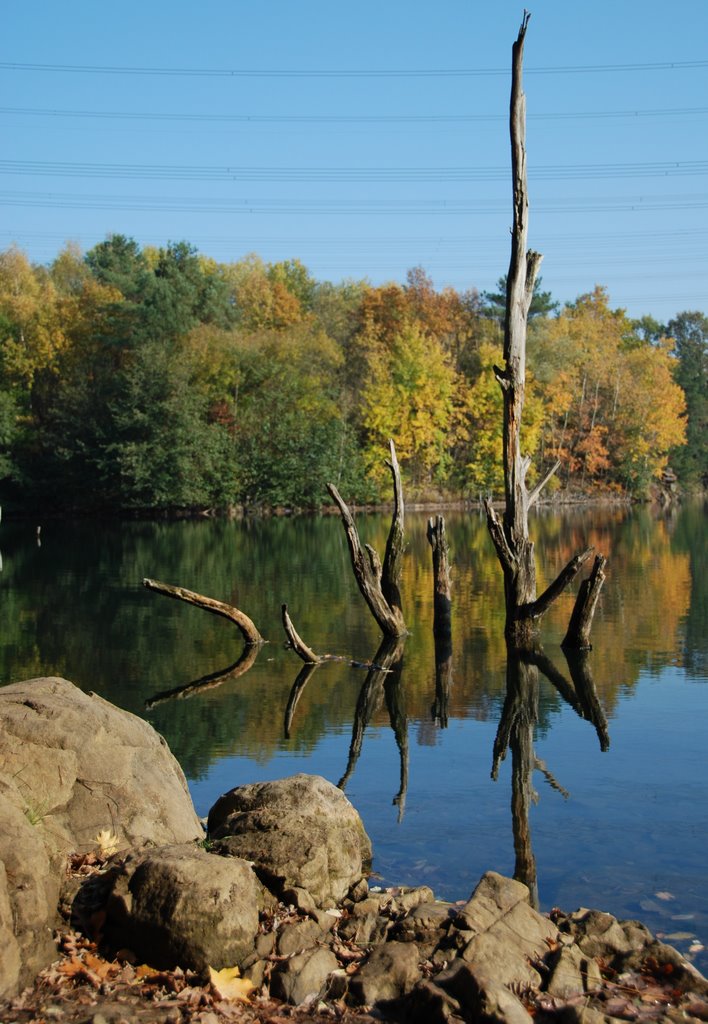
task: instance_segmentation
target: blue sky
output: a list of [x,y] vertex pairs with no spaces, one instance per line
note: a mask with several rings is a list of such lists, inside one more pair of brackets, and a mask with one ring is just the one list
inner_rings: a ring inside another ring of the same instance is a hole
[[[231,261],[255,251],[268,261],[299,257],[318,279],[366,278],[372,282],[404,281],[407,268],[422,264],[438,286],[491,289],[508,264],[511,207],[507,121],[510,54],[524,8],[508,0],[360,1],[354,4],[275,0],[125,1],[119,5],[43,1],[6,7],[0,44],[1,248],[15,242],[38,262],[50,261],[68,239],[87,248],[116,231],[149,245],[185,239],[219,261]],[[708,310],[708,0],[659,2],[540,0],[532,4],[525,56],[531,213],[529,242],[544,254],[543,283],[565,302],[601,283],[608,288],[612,305],[665,321],[682,309]]]

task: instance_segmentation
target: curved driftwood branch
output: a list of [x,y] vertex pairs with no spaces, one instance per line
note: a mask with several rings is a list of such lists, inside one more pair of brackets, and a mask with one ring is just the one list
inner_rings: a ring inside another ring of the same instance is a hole
[[235,623],[241,632],[246,645],[260,645],[266,642],[260,634],[252,620],[244,613],[235,607],[220,601],[210,598],[180,587],[174,586],[151,579],[145,578],[142,584],[148,589],[199,607],[214,614],[224,617]]
[[451,591],[449,561],[449,548],[445,528],[445,521],[442,515],[429,518],[427,528],[427,538],[432,550],[434,586],[434,621],[433,630],[435,635],[444,635],[449,636],[451,632]]
[[369,545],[363,547],[351,512],[334,485],[328,484],[327,489],[339,509],[345,530],[354,574],[360,590],[373,616],[384,634],[391,637],[403,636],[407,632],[401,608],[400,587],[401,564],[403,552],[403,524],[404,510],[400,474],[393,441],[390,441],[391,460],[388,464],[393,476],[394,488],[394,510],[383,565],[374,549]]
[[565,649],[587,650],[591,649],[590,635],[597,605],[601,590],[606,578],[604,570],[608,559],[601,555],[597,555],[590,576],[581,584],[571,616],[567,632],[561,646]]
[[319,664],[323,659],[304,643],[295,629],[289,616],[286,604],[283,604],[281,609],[284,629],[287,637],[293,649],[302,660],[307,664]]

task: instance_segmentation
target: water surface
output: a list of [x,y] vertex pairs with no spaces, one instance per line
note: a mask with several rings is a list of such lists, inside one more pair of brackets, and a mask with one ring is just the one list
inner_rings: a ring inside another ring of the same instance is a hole
[[[708,578],[704,507],[693,505],[659,517],[646,508],[584,509],[561,514],[540,511],[531,522],[539,560],[539,591],[574,553],[591,543],[609,558],[607,578],[596,617],[593,649],[583,666],[568,665],[560,647],[574,595],[563,597],[542,623],[544,663],[508,667],[503,635],[502,577],[482,518],[475,512],[446,516],[453,566],[453,631],[451,652],[436,652],[432,632],[432,567],[423,514],[409,514],[402,601],[411,633],[387,675],[337,661],[320,666],[304,680],[298,658],[284,646],[279,607],[286,601],[298,632],[313,649],[366,661],[376,657],[381,637],[353,581],[343,529],[337,517],[164,523],[43,523],[39,544],[34,524],[4,522],[0,527],[0,683],[57,673],[144,717],[163,733],[187,774],[198,813],[204,815],[217,797],[232,786],[306,770],[341,785],[362,815],[375,849],[374,868],[385,884],[430,884],[441,898],[466,899],[483,871],[491,868],[536,883],[542,908],[591,906],[643,921],[683,949],[708,940],[708,759],[706,737],[708,714]],[[144,576],[174,583],[238,605],[252,617],[269,643],[217,685],[201,685],[174,697],[165,694],[234,668],[242,653],[240,635],[228,622],[143,589]],[[358,519],[363,539],[384,548],[388,517],[369,516]],[[495,739],[501,730],[496,769],[493,779]],[[699,950],[694,961],[705,970],[708,960]]]

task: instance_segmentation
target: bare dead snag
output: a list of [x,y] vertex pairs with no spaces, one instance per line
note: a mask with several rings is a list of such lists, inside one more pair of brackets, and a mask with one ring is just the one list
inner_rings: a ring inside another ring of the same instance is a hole
[[436,636],[451,636],[451,592],[449,562],[449,548],[445,528],[445,520],[441,514],[428,519],[427,538],[432,550],[434,586],[434,620],[433,631]]
[[561,645],[565,649],[587,650],[591,649],[590,635],[594,617],[600,593],[606,577],[604,570],[607,559],[601,555],[597,555],[590,575],[580,586],[571,617],[566,635]]
[[532,648],[536,622],[571,581],[589,554],[585,552],[572,560],[539,599],[536,594],[536,572],[534,546],[529,537],[528,514],[545,484],[557,468],[557,463],[536,486],[529,491],[525,482],[531,459],[521,454],[521,429],[525,392],[526,346],[528,316],[535,282],[542,259],[541,254],[527,248],[528,232],[528,199],[525,137],[526,103],[522,82],[524,41],[530,15],[525,13],[512,52],[512,82],[510,104],[510,129],[513,196],[513,219],[510,260],[507,283],[504,335],[504,368],[493,367],[503,395],[503,456],[505,491],[505,510],[500,520],[490,502],[486,502],[487,525],[504,574],[506,615],[505,636],[510,643],[520,649]]
[[204,609],[215,614],[226,618],[235,623],[241,632],[246,645],[260,645],[266,642],[259,632],[251,619],[244,613],[235,607],[220,601],[210,598],[180,587],[145,578],[142,583],[146,588]]
[[285,632],[288,639],[293,649],[302,660],[307,664],[319,664],[323,659],[304,643],[295,629],[289,616],[286,604],[282,604],[282,619]]
[[333,484],[328,484],[327,489],[339,508],[347,538],[353,570],[359,588],[375,619],[385,636],[396,637],[403,636],[407,632],[401,606],[400,583],[404,542],[404,508],[400,472],[392,439],[389,443],[391,459],[387,464],[391,470],[394,484],[394,509],[382,567],[378,553],[369,545],[362,546],[354,520],[348,507]]

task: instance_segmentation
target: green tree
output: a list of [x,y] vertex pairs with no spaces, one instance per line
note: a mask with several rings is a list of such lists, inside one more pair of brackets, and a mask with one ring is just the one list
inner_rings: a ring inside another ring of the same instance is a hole
[[[503,274],[497,281],[497,292],[483,291],[481,295],[481,309],[482,315],[492,318],[503,324],[505,316],[506,304],[507,274]],[[560,303],[553,299],[550,291],[543,291],[541,287],[543,277],[539,276],[534,283],[533,296],[528,315],[528,321],[548,316],[558,311]]]
[[673,340],[673,353],[676,359],[674,377],[683,390],[686,398],[686,446],[672,451],[671,462],[681,480],[689,485],[708,486],[708,316],[697,311],[687,311],[679,314],[667,324],[667,333]]

